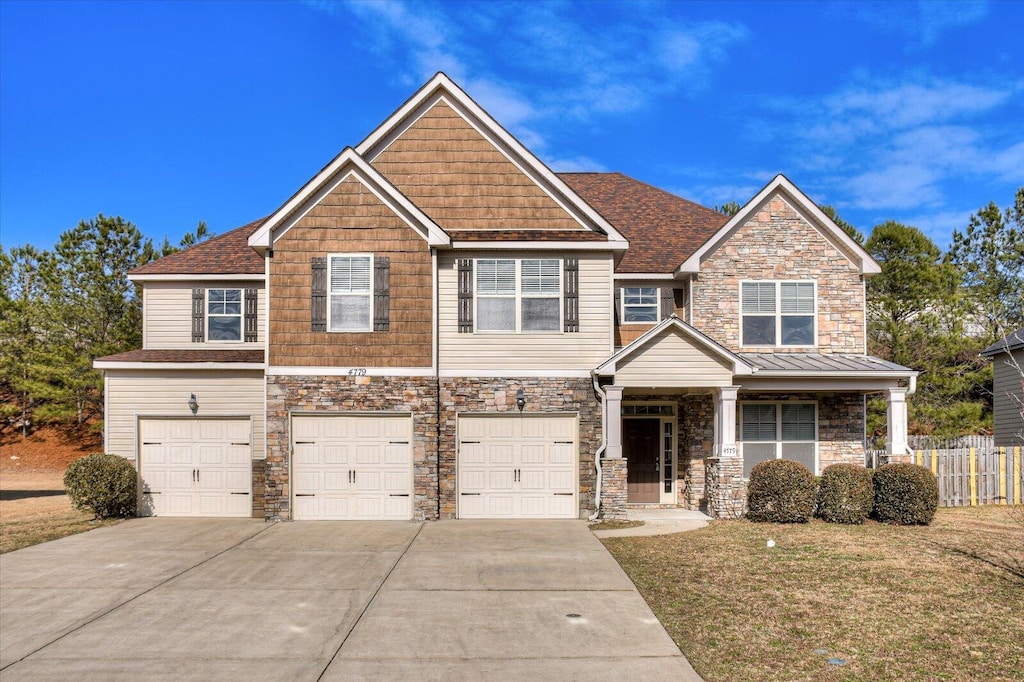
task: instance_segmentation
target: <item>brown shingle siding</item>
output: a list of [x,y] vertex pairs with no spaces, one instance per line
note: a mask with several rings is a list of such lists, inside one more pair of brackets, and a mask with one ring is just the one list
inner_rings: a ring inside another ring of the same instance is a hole
[[[432,360],[432,262],[426,241],[383,203],[354,176],[344,181],[276,241],[271,262],[270,359],[272,365],[340,367],[430,367]],[[390,258],[390,330],[385,332],[311,332],[310,305],[312,279],[311,259],[333,253],[369,253]]]

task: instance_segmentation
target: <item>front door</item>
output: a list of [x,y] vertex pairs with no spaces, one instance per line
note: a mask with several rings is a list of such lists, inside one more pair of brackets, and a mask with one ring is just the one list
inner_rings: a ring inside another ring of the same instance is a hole
[[622,419],[624,456],[627,460],[627,482],[628,492],[627,501],[633,503],[658,503],[660,499],[660,475],[658,466],[661,420],[657,419]]

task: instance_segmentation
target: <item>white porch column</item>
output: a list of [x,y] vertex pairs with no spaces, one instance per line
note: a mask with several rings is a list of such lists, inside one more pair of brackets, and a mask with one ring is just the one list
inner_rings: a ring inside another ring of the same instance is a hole
[[715,419],[714,454],[719,457],[733,457],[737,456],[736,437],[736,401],[739,386],[720,387],[715,394]]
[[909,454],[907,433],[908,429],[908,417],[906,399],[908,389],[904,387],[889,388],[887,400],[887,426],[886,453],[891,456],[901,456]]
[[604,387],[605,397],[605,425],[607,430],[606,439],[606,448],[604,454],[604,458],[619,458],[623,457],[622,444],[622,427],[621,406],[623,387],[611,385]]

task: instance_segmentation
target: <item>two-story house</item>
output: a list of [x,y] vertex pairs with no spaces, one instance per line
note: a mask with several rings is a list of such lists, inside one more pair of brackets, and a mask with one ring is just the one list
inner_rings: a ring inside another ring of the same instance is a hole
[[864,463],[865,398],[878,392],[888,397],[890,452],[906,453],[906,399],[917,373],[865,354],[865,282],[878,265],[784,176],[777,176],[731,218],[618,173],[553,173],[443,73],[436,75],[355,148],[344,150],[271,215],[129,273],[143,290],[144,348],[97,360],[105,375],[105,449],[134,460],[141,476],[143,512],[167,515],[248,515],[295,519],[576,518],[598,510],[619,515],[627,505],[676,505],[730,517],[742,513],[746,478],[753,464],[773,457],[798,460],[816,472],[834,462]]

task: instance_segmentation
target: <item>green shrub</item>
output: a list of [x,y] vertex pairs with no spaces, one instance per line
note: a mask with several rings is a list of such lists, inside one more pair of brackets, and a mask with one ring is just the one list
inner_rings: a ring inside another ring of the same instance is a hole
[[876,469],[873,476],[874,492],[874,515],[879,521],[903,525],[928,525],[934,517],[938,506],[938,488],[935,475],[927,468],[907,463],[894,463],[884,465]]
[[64,478],[64,486],[74,506],[79,510],[92,512],[96,518],[126,517],[135,515],[137,508],[137,478],[136,471],[132,463],[123,457],[109,454],[92,454],[72,462],[67,469]]
[[806,523],[814,513],[816,498],[816,487],[814,475],[802,464],[788,460],[769,460],[755,465],[751,472],[747,495],[748,512],[746,517],[754,521],[782,523]]
[[854,464],[841,463],[830,465],[824,469],[819,483],[816,515],[827,522],[849,524],[862,524],[871,512],[873,506],[874,494],[871,471],[862,466]]

